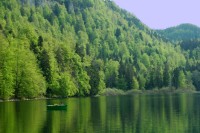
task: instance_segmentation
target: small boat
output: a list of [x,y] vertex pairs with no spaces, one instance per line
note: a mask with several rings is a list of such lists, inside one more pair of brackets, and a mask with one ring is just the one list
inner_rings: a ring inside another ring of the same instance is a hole
[[66,110],[67,109],[67,105],[63,104],[54,104],[52,105],[47,105],[47,110]]

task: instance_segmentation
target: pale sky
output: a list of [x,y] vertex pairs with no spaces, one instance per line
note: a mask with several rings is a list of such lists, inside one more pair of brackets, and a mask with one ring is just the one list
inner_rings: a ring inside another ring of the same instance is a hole
[[145,24],[151,28],[154,29],[162,29],[184,23],[190,23],[196,25],[200,27],[200,0],[112,0],[118,5],[122,8],[123,8],[132,13],[138,18]]

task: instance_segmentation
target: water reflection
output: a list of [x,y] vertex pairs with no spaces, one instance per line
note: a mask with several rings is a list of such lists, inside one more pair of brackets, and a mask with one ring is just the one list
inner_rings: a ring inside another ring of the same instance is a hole
[[[0,133],[38,133],[43,132],[48,133],[56,133],[60,132],[65,133],[86,133],[91,132],[100,133],[104,132],[115,133],[200,133],[200,103],[199,105],[200,95],[196,94],[179,94],[177,95],[138,95],[132,96],[110,97],[86,98],[74,98],[59,100],[44,100],[34,101],[10,102],[0,103]],[[65,102],[68,106],[66,111],[46,111],[46,105],[50,103],[59,103],[61,102]]]

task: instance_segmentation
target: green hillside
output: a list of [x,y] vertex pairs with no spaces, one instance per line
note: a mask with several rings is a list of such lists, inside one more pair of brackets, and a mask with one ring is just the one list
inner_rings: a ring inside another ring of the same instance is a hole
[[186,59],[186,65],[185,70],[190,72],[191,74],[192,82],[194,86],[195,86],[197,90],[200,90],[200,28],[197,26],[190,24],[182,24],[177,26],[165,29],[166,30],[157,30],[156,32],[161,35],[163,39],[174,43],[176,46],[180,46],[181,49]]
[[194,25],[190,24],[183,24],[173,27],[168,28],[163,30],[156,30],[156,32],[157,32],[170,41],[182,41],[194,39],[200,39],[200,28]]
[[13,0],[1,0],[0,3],[0,99],[19,98],[32,98],[44,96],[60,96],[64,97],[71,96],[82,96],[95,95],[107,88],[116,88],[124,90],[150,90],[155,88],[170,87],[191,89],[193,86],[192,76],[199,76],[199,70],[192,75],[191,66],[197,66],[200,58],[186,57],[180,46],[175,46],[162,40],[159,35],[144,25],[135,17],[126,11],[119,8],[114,2],[107,0]]

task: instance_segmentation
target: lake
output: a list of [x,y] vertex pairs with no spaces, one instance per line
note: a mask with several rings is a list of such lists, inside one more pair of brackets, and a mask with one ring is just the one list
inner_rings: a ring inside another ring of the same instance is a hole
[[[88,98],[72,98],[57,100],[38,100],[28,101],[6,102],[0,103],[0,133],[71,133],[200,133],[200,94],[169,94],[167,95],[145,95],[123,96],[98,97]],[[60,102],[66,103],[68,106],[66,111],[47,111],[46,105],[56,103],[62,103]]]

